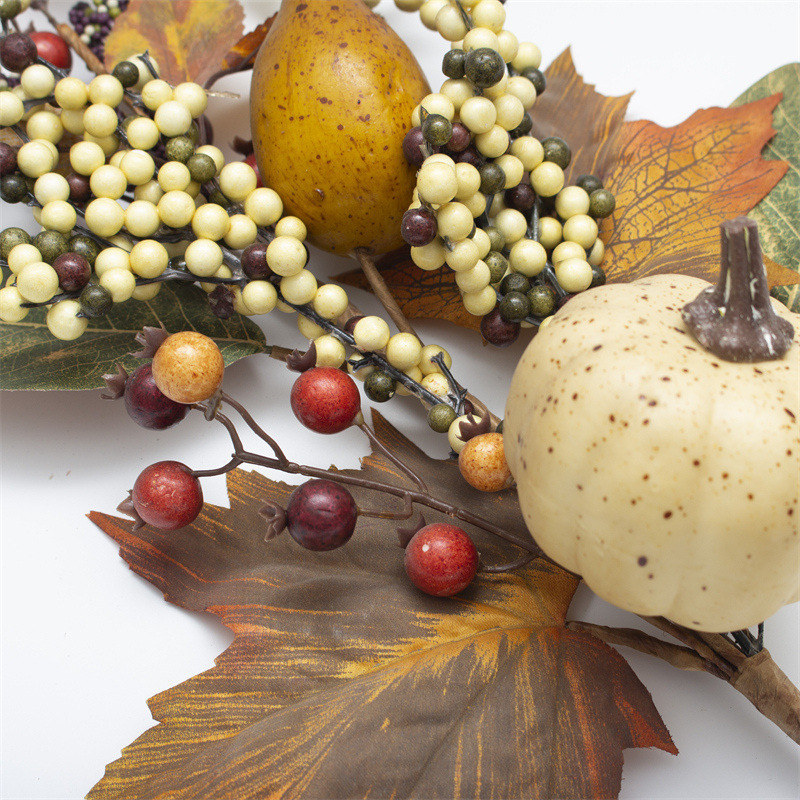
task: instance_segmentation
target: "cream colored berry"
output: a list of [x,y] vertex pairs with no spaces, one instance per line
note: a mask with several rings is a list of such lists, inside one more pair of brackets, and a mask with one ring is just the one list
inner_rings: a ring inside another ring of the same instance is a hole
[[511,245],[524,237],[527,230],[527,221],[524,215],[520,212],[514,209],[503,209],[494,217],[494,224],[505,240],[507,245]]
[[586,215],[589,210],[589,195],[585,190],[577,186],[567,186],[560,191],[556,197],[555,202],[555,210],[562,219],[566,219],[578,215]]
[[267,246],[266,257],[268,265],[275,274],[286,277],[298,274],[305,266],[307,259],[307,254],[303,244],[294,237],[284,236],[278,236]]
[[461,292],[466,293],[476,293],[482,291],[485,287],[489,286],[491,276],[489,268],[484,261],[478,261],[476,265],[471,270],[460,272],[456,274],[456,283]]
[[275,308],[278,297],[276,289],[270,282],[261,280],[255,280],[248,283],[242,290],[242,298],[246,306],[256,315],[266,314],[270,312]]
[[150,279],[158,277],[167,269],[169,261],[169,255],[164,245],[154,240],[143,240],[135,245],[129,255],[130,270],[141,278]]
[[131,298],[136,287],[136,279],[134,275],[130,270],[116,269],[110,269],[99,276],[99,284],[111,294],[112,300],[115,303],[125,302]]
[[92,79],[88,86],[88,97],[90,102],[94,104],[104,104],[116,108],[122,101],[124,94],[124,90],[122,85],[119,80],[112,75],[108,74],[101,74]]
[[440,365],[431,359],[441,354],[443,358],[444,365],[448,370],[452,368],[452,359],[449,353],[442,347],[438,345],[432,344],[430,345],[425,345],[422,349],[418,366],[424,376],[426,375],[441,371]]
[[257,235],[257,226],[247,215],[241,214],[237,214],[230,217],[230,228],[224,239],[226,244],[233,250],[242,250],[255,242]]
[[[195,234],[199,237],[212,238],[219,238],[210,234],[207,230],[199,225],[195,226],[195,221],[207,205],[197,209],[194,200],[188,193],[181,191],[166,192],[158,201],[157,208],[158,213],[164,225],[174,228],[183,228],[191,223]],[[229,226],[228,215],[219,207],[224,215],[226,224],[226,233]],[[206,212],[207,217],[214,217],[213,212]]]
[[598,235],[598,229],[597,222],[590,216],[583,214],[579,214],[571,217],[563,223],[563,236],[565,240],[575,242],[587,250],[591,248],[596,240]]
[[172,87],[167,82],[160,79],[149,80],[142,88],[141,93],[141,100],[147,108],[154,111],[166,102],[173,100],[174,94]]
[[219,186],[224,195],[235,202],[243,202],[251,192],[257,188],[257,175],[251,166],[243,162],[233,162],[222,167],[219,176]]
[[420,103],[420,107],[425,109],[429,114],[437,114],[442,116],[451,121],[453,120],[455,112],[453,103],[444,95],[440,93],[431,93],[424,97]]
[[545,248],[538,242],[524,237],[512,246],[509,253],[509,264],[513,270],[529,277],[540,274],[544,269],[547,263],[547,254]]
[[137,286],[132,293],[132,299],[145,302],[154,299],[161,290],[162,284],[160,283],[154,283]]
[[478,192],[477,192],[467,199],[463,201],[465,206],[468,208],[474,219],[482,215],[486,210],[487,205],[486,196]]
[[475,95],[475,89],[469,80],[463,79],[449,79],[444,82],[441,87],[440,92],[452,102],[456,113],[459,113],[464,103]]
[[318,286],[315,276],[309,270],[303,269],[295,274],[281,278],[280,289],[282,295],[286,302],[298,305],[304,305],[309,303],[314,299]]
[[570,293],[577,293],[589,288],[592,280],[592,272],[591,265],[583,258],[581,259],[569,259],[558,263],[555,267],[555,274],[558,282],[564,290]]
[[519,42],[516,36],[510,30],[501,30],[498,34],[498,51],[504,62],[509,63],[514,59],[518,51],[519,46]]
[[74,77],[66,77],[59,80],[56,84],[54,90],[55,101],[59,107],[65,110],[76,110],[83,109],[89,98],[89,93],[88,88],[84,82]]
[[363,352],[369,352],[381,350],[386,347],[390,337],[390,330],[388,324],[381,318],[377,316],[366,316],[356,323],[353,330],[353,335],[356,347]]
[[512,154],[508,153],[497,158],[495,162],[503,171],[505,175],[505,188],[507,189],[516,187],[522,180],[525,171],[521,160]]
[[542,217],[539,221],[539,230],[538,241],[544,246],[546,250],[553,250],[562,240],[562,226],[560,222],[552,217]]
[[171,191],[185,191],[191,181],[189,169],[183,163],[172,161],[164,164],[159,168],[157,179],[160,186],[165,193]]
[[521,100],[513,94],[506,93],[494,100],[497,117],[497,124],[507,130],[510,131],[514,129],[521,123],[525,113],[525,109]]
[[121,270],[130,271],[129,251],[119,247],[109,247],[100,251],[95,261],[94,270],[98,277],[111,270]]
[[507,73],[503,73],[501,78],[495,85],[483,89],[483,95],[488,98],[493,102],[505,94],[507,89],[508,77]]
[[193,118],[199,118],[205,111],[208,104],[208,97],[205,89],[197,83],[191,82],[184,82],[176,86],[174,90],[174,99],[186,106]]
[[64,133],[64,128],[59,116],[52,112],[48,111],[37,111],[29,117],[26,126],[26,132],[29,139],[41,139],[56,143],[60,142]]
[[472,240],[478,248],[478,257],[483,260],[491,250],[491,241],[486,231],[478,227],[473,235]]
[[[423,378],[422,373],[417,366],[414,366],[404,371],[404,374],[416,383],[420,383]],[[397,381],[396,393],[401,396],[411,396],[413,393],[408,389],[405,386],[401,381]]]
[[307,229],[305,223],[296,216],[285,216],[278,221],[275,225],[275,232],[277,236],[290,236],[304,242],[307,236]]
[[[230,228],[230,219],[228,214],[222,206],[212,203],[208,203],[196,208],[191,218],[192,229],[196,237],[211,239],[217,241],[223,239]],[[158,208],[161,214],[161,202]]]
[[455,167],[447,164],[436,162],[431,163],[425,162],[417,174],[417,188],[420,198],[431,204],[443,204],[452,200],[455,196],[458,188]]
[[94,136],[100,138],[109,136],[115,132],[119,122],[115,109],[105,104],[92,104],[85,109],[83,121],[85,131]]
[[24,243],[13,246],[8,255],[7,262],[12,273],[17,275],[27,264],[42,262],[41,252],[33,245]]
[[135,186],[142,185],[153,179],[155,171],[155,164],[151,154],[137,148],[126,153],[120,163],[120,167],[129,183]]
[[536,90],[532,82],[523,76],[518,75],[509,78],[506,89],[509,94],[518,98],[521,102],[524,109],[528,110],[532,108],[536,100],[537,96]]
[[6,127],[18,124],[22,119],[25,114],[25,111],[22,99],[12,92],[4,91],[0,93],[0,126]]
[[474,224],[473,217],[468,208],[460,202],[448,202],[440,207],[436,213],[436,217],[439,235],[455,242],[465,239],[470,235]]
[[475,138],[475,143],[478,150],[482,155],[488,158],[497,158],[503,154],[508,150],[510,141],[508,131],[499,125],[494,125],[491,130],[486,133],[478,134]]
[[425,375],[419,383],[424,389],[441,398],[446,398],[451,390],[450,384],[445,376],[440,372],[436,372]]
[[90,178],[90,188],[93,195],[99,198],[108,198],[114,200],[121,198],[125,193],[128,185],[127,178],[120,168],[109,165],[104,165],[94,170]]
[[28,177],[37,178],[52,171],[56,162],[46,140],[33,140],[22,145],[17,152],[17,164],[20,171]]
[[124,226],[129,233],[139,238],[147,238],[154,235],[161,225],[161,220],[157,208],[151,203],[139,200],[134,200],[125,210],[125,217]]
[[481,0],[472,8],[472,20],[474,25],[487,28],[497,34],[501,32],[505,23],[506,13],[504,5],[498,0]]
[[465,239],[454,244],[452,250],[445,249],[445,260],[448,266],[454,271],[458,273],[462,273],[473,269],[479,261],[481,257],[478,246],[473,239]]
[[40,223],[46,229],[60,232],[65,234],[71,233],[77,222],[77,216],[75,208],[69,203],[63,200],[52,200],[42,207],[41,214]]
[[411,247],[410,254],[413,262],[422,269],[428,271],[437,270],[445,264],[446,258],[446,252],[444,247],[440,241],[434,240],[428,244],[420,247]]
[[[213,275],[214,278],[220,280],[230,280],[232,277],[232,271],[228,266],[223,264]],[[209,294],[219,287],[219,283],[201,282],[200,283],[200,287]],[[238,285],[228,285],[227,288],[235,293],[240,292]],[[249,309],[247,312],[238,312],[251,314],[252,313]],[[235,298],[234,301],[234,311],[235,307]]]
[[316,366],[321,367],[326,367],[339,368],[346,361],[346,351],[342,342],[335,337],[329,334],[324,334],[314,340],[314,344],[316,353]]
[[420,7],[420,18],[424,26],[431,30],[436,30],[436,18],[440,10],[449,4],[449,0],[425,0]]
[[45,303],[51,300],[59,290],[59,281],[58,276],[52,266],[43,262],[33,262],[24,266],[17,275],[16,285],[19,292],[26,301],[36,303]]
[[190,129],[192,122],[191,114],[186,106],[179,102],[173,100],[169,100],[159,106],[154,115],[154,120],[160,131],[166,136],[171,138],[185,134]]
[[28,313],[28,309],[22,306],[25,300],[16,286],[6,286],[0,290],[0,320],[7,323],[15,323],[21,321]]
[[457,183],[458,187],[455,199],[464,200],[471,198],[480,188],[480,173],[473,165],[466,163],[457,163],[455,167]]
[[48,172],[38,178],[35,183],[33,193],[38,202],[43,206],[52,201],[57,200],[68,200],[70,194],[70,190],[68,182],[61,174],[53,172]]
[[466,310],[471,314],[475,316],[484,316],[493,310],[497,302],[497,297],[495,291],[490,285],[475,293],[467,293],[462,295],[462,301]]
[[[325,329],[303,315],[298,315],[297,320],[297,326],[302,336],[311,341],[318,338],[326,333]],[[276,307],[283,311],[287,311],[291,313],[296,310],[284,304],[279,300]]]
[[184,256],[187,268],[191,273],[199,277],[210,277],[216,274],[223,263],[223,252],[219,245],[214,241],[207,239],[196,239],[190,243],[186,249]]
[[88,132],[84,132],[84,139],[99,145],[106,159],[110,158],[118,150],[119,144],[119,138],[114,134],[108,136],[100,137],[94,136]]
[[469,423],[471,419],[466,415],[461,415],[455,419],[448,430],[448,441],[451,448],[456,454],[459,454],[466,444],[465,440],[461,438],[461,434],[460,427],[462,422]]
[[552,262],[554,266],[562,261],[576,258],[583,259],[587,256],[583,247],[574,242],[568,241],[564,241],[559,244],[553,249],[552,256]]
[[33,64],[25,69],[20,76],[20,84],[26,95],[30,98],[38,99],[45,98],[53,92],[55,85],[55,76],[51,70],[43,65],[39,64]]
[[340,286],[333,284],[324,284],[318,288],[313,300],[313,306],[316,313],[323,318],[327,320],[334,320],[343,315],[349,304],[349,300],[346,291]]
[[511,65],[517,70],[520,71],[530,68],[538,69],[541,64],[542,55],[538,46],[530,42],[520,42],[517,53]]
[[77,339],[84,333],[88,325],[88,319],[79,315],[81,308],[80,303],[75,300],[63,300],[53,305],[48,311],[46,318],[46,324],[51,334],[59,340],[70,341]]
[[280,218],[283,212],[283,206],[280,196],[272,189],[261,187],[256,189],[247,196],[244,205],[245,213],[259,226],[269,226],[275,224]]
[[455,169],[456,163],[451,157],[443,153],[436,153],[426,158],[426,159],[423,163],[423,167],[428,164],[438,163],[442,163],[447,165],[453,169]]
[[391,336],[386,346],[386,357],[390,364],[400,371],[404,371],[417,365],[421,357],[422,350],[422,346],[418,338],[410,333],[402,332]]
[[588,258],[589,263],[593,266],[597,267],[602,263],[604,255],[605,249],[603,242],[599,237],[595,242],[590,251]]
[[436,16],[435,23],[437,32],[447,41],[452,42],[462,40],[467,31],[467,27],[458,8],[452,4],[447,4],[440,9]]
[[415,12],[419,11],[426,0],[395,0],[395,5],[399,10],[407,12]]
[[530,136],[522,136],[512,142],[510,153],[520,159],[526,171],[532,171],[543,162],[544,152],[542,145],[538,140]]
[[85,221],[87,226],[92,232],[101,237],[107,238],[116,234],[120,231],[124,223],[124,212],[121,206],[115,201],[108,198],[97,198],[89,203],[85,210]]
[[536,193],[542,197],[550,197],[559,193],[564,186],[565,179],[563,171],[557,164],[550,162],[543,162],[531,171],[531,183]]
[[497,35],[491,30],[485,27],[475,26],[465,35],[462,46],[465,51],[482,48],[486,47],[497,51],[499,48],[499,41]]
[[485,134],[492,130],[497,121],[497,110],[492,101],[485,97],[478,96],[470,98],[464,102],[460,110],[460,121],[474,134]]

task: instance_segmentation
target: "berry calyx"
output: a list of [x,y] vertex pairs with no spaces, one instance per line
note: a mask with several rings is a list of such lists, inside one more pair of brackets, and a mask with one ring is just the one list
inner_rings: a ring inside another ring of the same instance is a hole
[[407,575],[416,587],[427,594],[439,597],[449,597],[461,592],[471,583],[477,572],[479,561],[478,553],[473,542],[463,529],[447,523],[434,523],[424,527],[415,534],[405,549],[404,564]]
[[290,398],[292,410],[299,421],[306,427],[316,432],[328,434],[338,433],[351,425],[360,411],[360,397],[357,386],[351,377],[340,370],[330,367],[315,367],[302,373],[295,382],[292,388]]
[[135,482],[131,497],[135,510],[144,522],[157,528],[165,530],[175,530],[189,524],[196,518],[203,506],[203,496],[200,482],[186,465],[175,461],[161,461],[147,467],[139,476]]
[[70,48],[66,41],[60,36],[54,33],[45,31],[34,31],[29,36],[36,46],[39,57],[58,68],[66,71],[70,71],[72,64],[72,56]]
[[156,384],[162,393],[175,402],[189,404],[203,401],[211,397],[221,385],[224,371],[224,363],[220,350],[214,341],[207,336],[191,331],[185,331],[168,336],[155,353],[152,364],[152,373]]
[[502,434],[495,432],[490,432],[475,436],[469,440],[459,454],[459,469],[463,477],[472,487],[485,492],[493,492],[500,491],[508,487],[514,482],[506,460]]
[[129,415],[138,425],[151,430],[162,430],[172,426],[184,418],[188,410],[188,406],[174,401],[162,393],[156,384],[152,374],[152,366],[148,363],[141,366],[130,375],[126,383],[124,395],[125,406]]
[[295,489],[290,497],[286,512],[287,530],[295,541],[304,548],[315,551],[328,551],[344,545],[351,537],[356,525],[358,510],[352,495],[342,486],[332,481],[317,479],[309,481]]

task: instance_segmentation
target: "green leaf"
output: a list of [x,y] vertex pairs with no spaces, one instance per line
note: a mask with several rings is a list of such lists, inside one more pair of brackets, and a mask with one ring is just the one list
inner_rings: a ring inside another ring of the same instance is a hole
[[34,309],[21,323],[0,323],[0,388],[7,390],[73,390],[96,389],[103,385],[102,374],[114,371],[114,364],[121,363],[130,370],[140,363],[128,353],[138,348],[133,336],[145,326],[163,326],[170,332],[194,330],[210,336],[219,344],[226,365],[247,356],[268,351],[264,334],[252,321],[237,315],[228,320],[220,320],[211,311],[203,291],[196,287],[164,284],[157,297],[147,302],[133,301],[118,305],[108,317],[91,321],[83,337],[71,342],[60,341],[51,335],[45,323],[45,309]]
[[[780,92],[784,96],[774,111],[773,124],[777,135],[763,149],[763,157],[783,160],[789,164],[789,169],[785,176],[770,193],[749,215],[758,222],[763,250],[768,257],[793,270],[800,271],[800,63],[790,63],[771,72],[744,92],[732,105],[739,106]],[[800,312],[800,286],[776,287],[772,294],[796,312]]]

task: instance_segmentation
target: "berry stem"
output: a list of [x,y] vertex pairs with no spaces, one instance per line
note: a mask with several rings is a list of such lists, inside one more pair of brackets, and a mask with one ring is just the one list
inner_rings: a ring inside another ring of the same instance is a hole
[[428,493],[429,490],[424,480],[392,453],[378,438],[374,432],[366,422],[362,422],[359,427],[369,440],[373,448],[379,451],[389,460],[414,481],[418,488],[422,491]]

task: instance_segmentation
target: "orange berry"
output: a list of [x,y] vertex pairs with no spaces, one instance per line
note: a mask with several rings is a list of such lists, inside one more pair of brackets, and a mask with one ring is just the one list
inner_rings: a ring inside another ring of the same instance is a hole
[[513,479],[505,457],[502,433],[491,432],[476,436],[469,440],[459,454],[459,468],[464,479],[473,487],[483,492],[496,492],[506,488],[512,484]]
[[152,363],[152,373],[154,381],[161,392],[175,402],[187,404],[199,402],[207,399],[215,393],[221,384],[224,370],[224,363],[220,350],[214,341],[205,335],[190,331],[172,334],[163,342],[156,352]]

